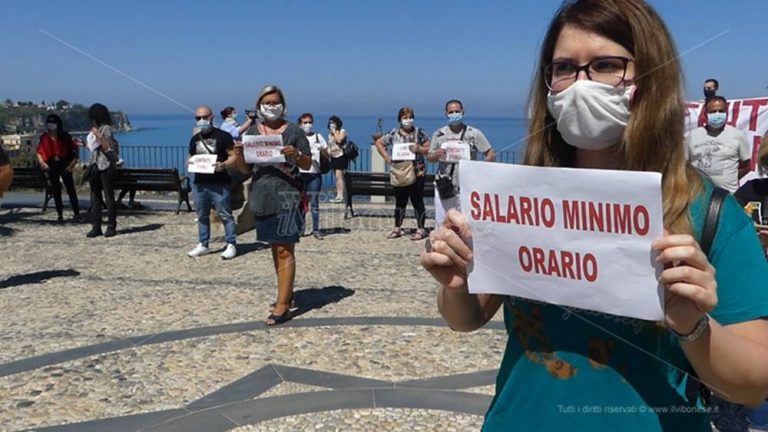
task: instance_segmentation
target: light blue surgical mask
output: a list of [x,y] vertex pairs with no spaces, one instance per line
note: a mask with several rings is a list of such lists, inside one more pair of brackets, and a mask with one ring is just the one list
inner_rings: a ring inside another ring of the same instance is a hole
[[448,119],[450,125],[456,125],[460,124],[463,120],[463,113],[451,113],[447,115]]
[[209,131],[212,127],[210,120],[206,120],[202,119],[196,122],[196,128],[200,129],[201,132],[205,132]]
[[725,125],[727,116],[726,117],[726,113],[708,113],[707,116],[709,126],[715,129],[721,128]]

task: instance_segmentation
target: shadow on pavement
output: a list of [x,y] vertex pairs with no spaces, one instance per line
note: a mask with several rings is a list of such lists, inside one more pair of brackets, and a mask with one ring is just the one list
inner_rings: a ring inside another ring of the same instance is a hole
[[355,291],[341,286],[329,286],[321,288],[310,288],[298,290],[294,292],[294,299],[296,310],[290,315],[294,318],[315,309],[319,309],[330,304],[338,302],[350,296],[354,295]]
[[157,230],[163,227],[165,224],[148,224],[141,226],[133,227],[122,229],[117,232],[120,234],[130,234]]
[[65,270],[48,270],[19,275],[11,276],[10,278],[0,281],[0,289],[10,288],[23,285],[40,283],[49,279],[60,277],[77,277],[81,273],[73,269],[67,269]]

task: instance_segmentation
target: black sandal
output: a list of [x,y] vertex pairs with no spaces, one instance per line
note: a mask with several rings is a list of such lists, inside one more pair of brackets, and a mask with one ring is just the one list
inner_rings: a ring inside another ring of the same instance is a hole
[[274,326],[282,324],[288,321],[292,318],[290,309],[288,309],[281,315],[276,315],[273,313],[270,314],[265,322],[265,326]]

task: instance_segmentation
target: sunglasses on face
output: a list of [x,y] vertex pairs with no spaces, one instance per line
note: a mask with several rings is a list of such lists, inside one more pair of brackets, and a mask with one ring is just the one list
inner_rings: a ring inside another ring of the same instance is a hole
[[196,121],[205,120],[209,119],[212,116],[210,115],[207,115],[203,116],[196,116],[194,117]]

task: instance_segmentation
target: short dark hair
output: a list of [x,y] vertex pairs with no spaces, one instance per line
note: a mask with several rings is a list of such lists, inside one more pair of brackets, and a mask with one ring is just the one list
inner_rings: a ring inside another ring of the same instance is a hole
[[461,101],[457,99],[452,99],[448,101],[447,101],[445,105],[445,111],[447,111],[449,105],[455,103],[459,105],[463,112],[464,108],[463,105]]
[[112,121],[110,113],[107,107],[100,103],[95,103],[89,108],[88,113],[88,117],[91,122],[94,126],[112,125]]
[[307,112],[300,115],[297,120],[297,124],[301,125],[301,120],[308,117],[311,121],[313,124],[314,122],[314,118],[312,114]]
[[714,83],[715,87],[715,90],[718,90],[719,88],[719,83],[716,79],[712,78],[705,80],[704,84],[710,82]]
[[226,120],[235,110],[235,108],[231,106],[228,106],[226,107],[220,111],[221,118],[224,120]]
[[728,103],[726,99],[726,98],[723,97],[718,95],[715,95],[708,99],[705,104],[705,109],[711,102],[715,101],[719,101],[722,102],[727,105]]
[[337,116],[335,115],[333,115],[329,117],[328,124],[330,125],[331,122],[334,122],[337,126],[338,129],[341,129],[343,125],[343,123],[341,119]]

